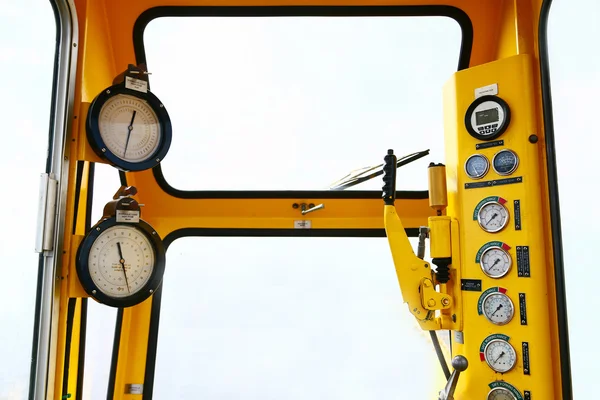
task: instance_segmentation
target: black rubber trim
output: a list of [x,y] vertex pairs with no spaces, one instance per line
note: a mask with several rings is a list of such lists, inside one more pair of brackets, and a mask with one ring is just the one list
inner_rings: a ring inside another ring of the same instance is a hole
[[114,396],[115,387],[116,373],[118,361],[118,355],[120,347],[120,341],[122,332],[123,310],[122,308],[119,308],[117,314],[116,320],[112,354],[111,361],[107,391],[107,400],[113,400]]
[[[145,368],[144,383],[144,387],[142,400],[147,400],[152,399],[155,374],[155,369],[156,361],[160,314],[163,283],[154,294],[152,298],[151,313],[150,318],[149,333],[147,345],[147,354]],[[166,250],[169,244],[165,243],[165,248]]]
[[77,377],[76,390],[76,399],[82,399],[84,376],[85,356],[86,344],[87,322],[88,300],[87,298],[81,298],[80,328],[80,335],[78,365]]
[[62,398],[66,399],[69,394],[68,389],[69,382],[68,380],[70,364],[71,346],[72,341],[73,325],[73,321],[75,313],[75,309],[77,298],[69,298],[67,311],[66,332],[65,349],[64,362],[63,377]]
[[544,125],[548,181],[548,192],[550,211],[550,218],[552,233],[557,318],[559,342],[562,395],[562,400],[569,400],[573,399],[570,359],[570,352],[568,326],[564,264],[559,198],[558,180],[555,139],[553,119],[553,113],[549,63],[548,40],[548,21],[552,0],[544,0],[542,4],[538,29],[541,84]]
[[[148,9],[139,16],[134,25],[133,34],[133,42],[137,64],[147,64],[143,37],[145,29],[149,22],[160,17],[199,17],[203,16],[236,17],[256,17],[329,16],[333,17],[390,16],[445,16],[453,19],[461,26],[462,37],[458,63],[458,71],[468,68],[470,63],[473,41],[473,27],[469,16],[462,10],[453,6],[435,5],[428,6],[259,6],[161,6]],[[305,198],[381,198],[381,193],[377,191],[313,191],[306,192],[298,191],[187,191],[176,189],[165,180],[160,164],[153,168],[153,174],[158,184],[166,193],[179,198]],[[402,195],[406,192],[398,192],[398,198],[412,198]]]
[[83,174],[84,161],[77,161],[76,171],[75,194],[74,204],[72,234],[75,234],[76,231],[77,219],[79,209],[79,205],[81,186]]
[[38,260],[38,275],[36,289],[36,296],[34,318],[33,336],[32,345],[31,363],[29,383],[29,393],[28,400],[34,400],[35,386],[35,381],[34,377],[36,376],[37,368],[37,360],[38,346],[40,323],[41,301],[41,294],[43,283],[43,275],[44,257],[41,253]]

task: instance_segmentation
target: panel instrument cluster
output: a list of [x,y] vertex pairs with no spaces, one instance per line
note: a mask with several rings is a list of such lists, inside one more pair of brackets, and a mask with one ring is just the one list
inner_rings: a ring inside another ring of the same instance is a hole
[[461,283],[464,313],[463,330],[453,332],[454,354],[463,355],[469,360],[469,368],[459,384],[456,398],[499,400],[521,400],[534,398],[552,398],[553,385],[541,382],[552,382],[549,339],[543,333],[549,326],[549,307],[538,300],[543,297],[546,289],[545,248],[539,175],[538,123],[535,108],[532,64],[528,56],[516,56],[458,72],[445,86],[446,120],[446,141],[455,144],[447,147],[447,159],[456,161],[456,165],[448,173],[450,183],[454,174],[455,187],[449,184],[450,206],[447,213],[456,217],[461,225]]

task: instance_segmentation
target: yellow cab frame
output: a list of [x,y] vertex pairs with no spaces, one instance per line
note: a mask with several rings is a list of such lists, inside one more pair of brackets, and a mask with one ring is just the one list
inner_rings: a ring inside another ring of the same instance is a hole
[[[443,208],[433,209],[431,192],[396,192],[384,207],[380,193],[360,191],[347,192],[307,191],[268,192],[181,191],[168,186],[159,167],[149,171],[121,173],[121,183],[138,187],[137,201],[146,204],[144,215],[167,244],[182,236],[388,236],[403,298],[423,329],[433,331],[440,329],[453,331],[453,355],[463,355],[470,363],[452,390],[456,399],[484,399],[496,382],[509,382],[523,398],[572,399],[563,261],[546,31],[551,0],[280,0],[145,0],[133,1],[51,0],[57,22],[57,44],[49,156],[45,175],[48,192],[54,194],[44,213],[32,358],[30,399],[81,399],[87,299],[75,272],[75,253],[91,223],[90,218],[94,163],[103,162],[91,149],[85,134],[85,119],[92,99],[129,65],[146,63],[142,36],[147,23],[156,17],[212,15],[227,16],[363,16],[384,15],[407,16],[448,16],[459,22],[463,34],[458,70],[443,87],[446,146],[446,165],[443,171]],[[520,183],[470,191],[463,170],[464,160],[474,151],[477,142],[464,131],[464,112],[473,99],[473,89],[496,83],[504,100],[510,103],[514,118],[503,140],[521,155]],[[118,310],[108,397],[112,399],[152,399],[161,294],[160,289],[142,304]],[[483,243],[495,238],[483,234],[472,217],[483,198],[496,195],[520,202],[524,228],[506,230],[501,240],[530,249],[531,275],[525,278],[512,273],[500,282],[484,277],[473,259]],[[514,321],[502,328],[517,352],[517,368],[504,374],[494,372],[479,360],[482,346],[495,329],[476,312],[483,290],[496,285],[507,287],[511,295],[527,295],[529,322]],[[428,226],[432,250],[451,258],[449,282],[441,282],[413,252],[406,236],[417,236],[421,226]],[[292,229],[299,212],[291,204],[328,203],[328,207],[311,217],[313,229]],[[135,383],[143,384],[143,393],[128,392],[123,388]],[[479,282],[479,290],[465,289],[466,280]]]

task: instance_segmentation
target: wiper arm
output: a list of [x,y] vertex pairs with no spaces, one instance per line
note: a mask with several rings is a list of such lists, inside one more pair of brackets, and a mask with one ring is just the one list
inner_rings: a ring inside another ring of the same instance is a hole
[[[330,185],[330,190],[344,190],[348,188],[364,182],[383,174],[383,169],[384,163],[381,164],[362,168],[352,171],[340,179]],[[410,154],[398,159],[396,166],[396,168],[406,165],[423,157],[429,154],[430,149]]]

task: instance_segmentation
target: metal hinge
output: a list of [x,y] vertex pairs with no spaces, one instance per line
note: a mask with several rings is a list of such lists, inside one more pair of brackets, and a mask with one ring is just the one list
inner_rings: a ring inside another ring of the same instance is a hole
[[56,209],[57,205],[58,185],[58,181],[52,178],[47,173],[41,174],[39,195],[38,202],[38,209],[37,232],[35,246],[35,252],[40,253],[53,249],[54,239]]

